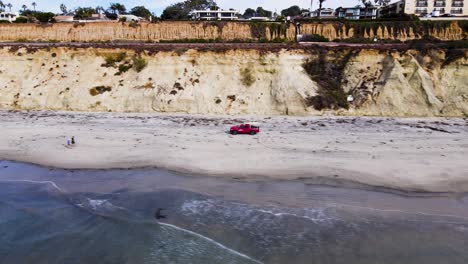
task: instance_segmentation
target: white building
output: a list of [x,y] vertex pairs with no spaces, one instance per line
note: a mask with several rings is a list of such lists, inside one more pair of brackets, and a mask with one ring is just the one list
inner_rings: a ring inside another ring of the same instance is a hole
[[445,14],[455,16],[468,16],[468,0],[405,0],[405,14],[413,14],[421,16],[427,15],[440,16]]
[[[131,22],[132,21],[137,22],[143,20],[143,18],[133,15],[119,15],[119,20],[123,18],[125,18],[127,22]],[[103,17],[105,17],[104,15]]]
[[0,20],[3,21],[7,21],[11,22],[15,21],[18,16],[19,18],[19,14],[18,13],[2,12],[0,14]]
[[374,6],[366,8],[361,6],[358,6],[354,7],[349,7],[345,8],[341,7],[336,10],[336,15],[338,18],[342,18],[354,20],[365,19],[376,19],[378,15],[378,11],[379,7],[378,6]]
[[400,0],[398,1],[390,4],[386,6],[382,6],[379,10],[379,17],[381,16],[395,14],[403,14],[405,10],[405,0]]
[[192,18],[196,20],[236,20],[239,18],[240,14],[241,13],[237,10],[196,10],[192,12]]
[[246,20],[253,21],[269,21],[273,20],[269,17],[263,17],[256,16],[252,17]]
[[[328,8],[322,8],[320,12],[320,17],[325,19],[328,18],[336,18],[336,14],[334,9]],[[319,10],[318,8],[317,10],[315,10],[310,13],[310,17],[316,18],[317,16],[318,18]]]

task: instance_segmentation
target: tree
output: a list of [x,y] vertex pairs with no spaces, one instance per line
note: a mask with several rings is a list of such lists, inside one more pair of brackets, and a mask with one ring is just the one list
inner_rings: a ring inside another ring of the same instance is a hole
[[140,17],[141,17],[145,18],[149,20],[152,16],[151,12],[146,8],[143,6],[136,6],[130,10],[130,14]]
[[189,14],[190,13],[186,12],[185,7],[183,3],[177,3],[167,7],[163,12],[161,16],[162,19],[169,19],[178,20],[187,19],[189,18]]
[[119,3],[113,3],[110,5],[110,9],[114,12],[114,14],[118,13],[119,14],[124,14],[126,11],[126,7],[123,5]]
[[36,2],[33,2],[32,5],[34,9],[35,13],[36,11],[36,6],[37,6]]
[[105,12],[105,11],[104,7],[100,6],[98,6],[95,8],[95,12],[98,14],[101,12]]
[[23,12],[25,12],[27,8],[27,6],[26,5],[22,5]]
[[386,6],[392,1],[390,0],[374,0],[374,3],[378,5],[385,6]]
[[68,13],[67,7],[63,4],[60,5],[60,10],[62,11],[62,15],[63,13],[64,15]]
[[244,19],[248,19],[255,16],[256,15],[256,11],[255,10],[251,8],[247,8],[244,13],[243,16]]
[[54,20],[55,15],[54,13],[48,12],[34,12],[34,16],[39,22],[46,23],[51,22],[55,22],[55,18]]
[[89,18],[94,14],[95,10],[94,8],[90,7],[77,7],[79,8],[75,9],[75,14],[74,19],[85,19]]
[[6,6],[9,8],[11,14],[11,8],[14,6],[10,3],[9,2]]
[[176,19],[180,20],[185,19],[190,19],[190,13],[195,10],[204,10],[213,8],[217,6],[214,0],[186,0],[186,1],[173,4],[167,7],[162,13],[161,18],[166,19]]
[[256,14],[257,16],[264,17],[270,17],[272,16],[272,12],[264,9],[261,7],[257,7]]
[[295,5],[281,11],[281,15],[286,17],[289,16],[293,17],[296,16],[300,15],[302,11],[300,7],[296,5]]
[[320,19],[321,17],[322,8],[323,2],[327,1],[325,0],[319,0],[319,8],[317,18]]
[[371,1],[367,0],[361,0],[362,4],[363,3],[365,10],[365,17],[363,18],[367,19],[368,15],[368,11],[369,7],[372,7],[373,6]]

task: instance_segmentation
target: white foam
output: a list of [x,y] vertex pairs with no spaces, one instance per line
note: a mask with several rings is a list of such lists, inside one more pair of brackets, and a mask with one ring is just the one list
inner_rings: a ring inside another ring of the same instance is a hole
[[224,249],[238,256],[245,258],[254,262],[257,263],[263,264],[263,263],[248,256],[237,251],[227,247],[216,241],[210,238],[206,237],[202,235],[186,229],[181,228],[177,226],[165,223],[159,222],[159,224],[165,226],[169,227],[185,232],[203,239],[208,241],[223,249]]
[[90,199],[88,198],[89,205],[91,206],[93,210],[97,210],[99,206],[100,208],[101,206],[105,207],[107,209],[118,209],[127,211],[126,210],[126,209],[122,207],[116,206],[108,201],[109,200],[96,200]]
[[410,214],[417,215],[429,216],[442,217],[448,217],[457,218],[461,219],[468,220],[468,218],[466,217],[456,215],[446,214],[435,214],[420,212],[419,211],[413,212],[395,209],[381,209],[370,207],[366,207],[362,206],[352,205],[341,203],[330,203],[330,205],[332,205],[336,207],[342,206],[343,207],[348,207],[367,210],[383,212],[398,213]]
[[193,200],[188,202],[184,202],[184,203],[181,208],[183,212],[184,211],[193,214],[204,214],[213,209],[214,205],[214,200],[209,199],[211,200]]
[[319,211],[320,217],[315,218],[303,215],[299,215],[290,213],[285,213],[279,212],[281,213],[276,213],[272,211],[260,209],[258,209],[258,211],[264,213],[273,215],[279,217],[285,216],[289,216],[306,219],[311,221],[314,222],[323,222],[328,220],[332,220],[332,218],[329,218],[324,215],[323,212]]
[[56,183],[52,181],[42,181],[24,180],[0,180],[0,181],[7,182],[24,182],[28,183],[43,184],[49,184],[54,188],[61,192],[64,192],[64,190],[59,187],[58,187]]
[[95,210],[102,205],[108,201],[109,200],[93,200],[88,198],[89,205]]

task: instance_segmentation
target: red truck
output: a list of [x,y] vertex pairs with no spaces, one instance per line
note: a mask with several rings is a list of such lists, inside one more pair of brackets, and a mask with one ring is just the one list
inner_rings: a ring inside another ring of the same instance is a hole
[[234,135],[241,134],[247,134],[254,135],[260,132],[260,127],[256,124],[242,124],[238,126],[232,126],[230,129],[230,134]]

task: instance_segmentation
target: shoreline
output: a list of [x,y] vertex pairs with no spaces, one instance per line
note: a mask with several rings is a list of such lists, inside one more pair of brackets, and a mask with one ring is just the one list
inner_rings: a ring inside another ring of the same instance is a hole
[[89,171],[93,173],[112,171],[162,171],[182,177],[190,177],[202,179],[217,179],[239,183],[276,183],[301,182],[307,186],[323,187],[328,188],[347,189],[374,192],[401,196],[411,198],[438,198],[436,197],[456,198],[468,196],[468,191],[458,192],[447,192],[429,191],[424,189],[406,188],[393,188],[385,186],[370,185],[360,182],[347,179],[336,179],[321,176],[315,177],[299,177],[295,179],[288,180],[280,179],[259,175],[252,175],[249,179],[243,176],[229,175],[211,175],[199,173],[195,173],[187,171],[167,169],[153,166],[135,167],[121,168],[117,167],[113,168],[67,168],[57,167],[24,161],[0,159],[0,163],[5,162],[17,164],[34,166],[40,168],[54,170],[61,170],[73,173],[78,172]]
[[[35,164],[42,166],[73,170],[84,169],[115,169],[154,168],[195,176],[212,177],[248,182],[263,181],[302,181],[307,184],[321,184],[334,187],[349,186],[356,188],[389,190],[403,193],[460,194],[468,192],[467,166],[462,162],[468,154],[468,122],[464,119],[438,118],[420,119],[383,118],[367,117],[254,117],[250,116],[240,117],[189,115],[135,114],[57,112],[10,112],[0,111],[3,136],[0,140],[0,159]],[[226,129],[242,120],[262,121],[262,132],[255,136],[232,136],[225,133]],[[64,148],[66,135],[77,136],[78,145],[72,149]]]

